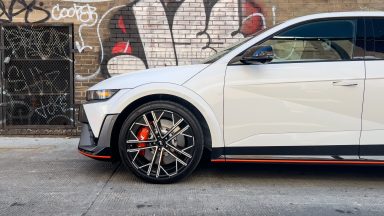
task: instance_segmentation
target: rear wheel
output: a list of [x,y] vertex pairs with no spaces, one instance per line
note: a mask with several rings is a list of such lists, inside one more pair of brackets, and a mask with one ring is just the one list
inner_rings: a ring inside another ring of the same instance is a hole
[[186,108],[176,103],[168,101],[155,101],[143,105],[139,107],[130,114],[122,126],[119,137],[119,150],[122,161],[131,171],[139,177],[147,181],[154,183],[171,183],[179,180],[189,175],[197,166],[202,156],[204,143],[202,130],[196,117]]

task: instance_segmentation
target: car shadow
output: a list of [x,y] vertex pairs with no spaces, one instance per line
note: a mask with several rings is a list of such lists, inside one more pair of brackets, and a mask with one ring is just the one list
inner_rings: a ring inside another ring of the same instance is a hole
[[229,178],[227,179],[235,178],[239,179],[246,178],[270,179],[274,178],[287,179],[297,179],[299,180],[304,179],[327,180],[335,180],[356,181],[354,180],[381,181],[384,179],[384,166],[350,165],[315,165],[293,164],[274,164],[252,163],[222,163],[218,164],[207,162],[209,163],[201,163],[193,175],[197,176],[202,175],[209,175],[221,178]]
[[[229,163],[225,164],[218,164],[210,163],[201,163],[191,175],[177,184],[190,184],[194,185],[215,184],[248,184],[261,183],[265,185],[272,184],[299,186],[304,182],[316,184],[323,184],[327,182],[338,182],[338,184],[352,185],[357,182],[368,185],[380,185],[384,186],[384,166],[362,166],[340,165],[307,165],[285,164],[248,164],[244,163],[240,164]],[[121,163],[116,174],[120,176],[115,180],[136,183],[143,181],[137,178]]]

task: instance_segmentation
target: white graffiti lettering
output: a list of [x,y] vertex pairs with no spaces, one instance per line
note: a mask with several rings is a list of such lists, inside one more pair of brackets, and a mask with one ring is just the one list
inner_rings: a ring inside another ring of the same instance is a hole
[[72,18],[76,19],[77,21],[81,23],[79,27],[79,36],[80,42],[78,41],[75,42],[76,47],[79,52],[83,52],[85,48],[86,49],[94,49],[90,46],[85,44],[82,34],[83,28],[85,27],[89,28],[95,26],[98,21],[98,19],[97,8],[89,5],[90,4],[82,5],[73,4],[73,6],[69,8],[64,8],[59,6],[61,5],[57,4],[52,8],[52,19],[56,20],[60,20]]
[[59,4],[56,4],[52,9],[52,19],[57,20],[59,20],[67,18],[75,18],[79,21],[83,23],[86,23],[90,25],[95,25],[98,19],[97,8],[89,5],[90,4],[82,5],[73,4],[73,6],[69,8],[61,8]]

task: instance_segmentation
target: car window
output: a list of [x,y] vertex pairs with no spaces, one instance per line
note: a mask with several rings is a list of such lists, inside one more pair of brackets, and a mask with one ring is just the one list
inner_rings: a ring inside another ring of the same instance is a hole
[[275,56],[271,63],[290,62],[321,61],[333,61],[350,60],[354,58],[353,54],[354,54],[357,26],[357,20],[353,19],[349,20],[339,20],[317,21],[300,25],[274,36],[274,37],[260,44],[262,46],[272,46],[273,50]]
[[376,18],[378,19],[369,19],[366,21],[367,25],[367,42],[366,55],[366,59],[384,59],[384,27],[383,29],[384,23],[384,19],[380,18]]

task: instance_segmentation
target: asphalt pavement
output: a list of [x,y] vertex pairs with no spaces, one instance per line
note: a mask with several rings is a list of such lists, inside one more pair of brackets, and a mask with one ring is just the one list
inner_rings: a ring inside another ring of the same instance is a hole
[[77,152],[78,139],[54,138],[30,138],[0,137],[0,215],[168,215],[290,215],[294,216],[307,215],[384,215],[384,167],[362,166],[315,166],[293,165],[231,164],[203,164],[189,177],[180,183],[168,185],[158,185],[145,183],[138,179],[120,164],[96,161],[81,155]]

